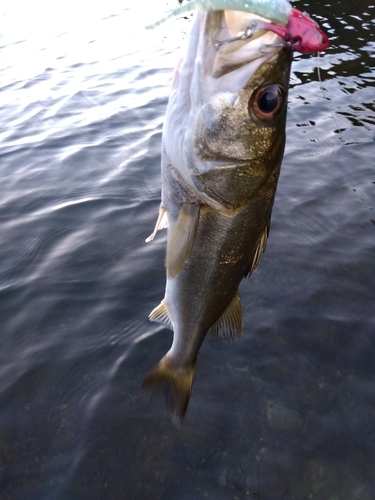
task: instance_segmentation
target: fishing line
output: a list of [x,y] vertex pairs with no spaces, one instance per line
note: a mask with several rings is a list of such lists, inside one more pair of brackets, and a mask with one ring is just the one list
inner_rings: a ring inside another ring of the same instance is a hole
[[345,142],[341,134],[341,130],[339,125],[336,119],[335,114],[333,110],[333,107],[331,106],[330,99],[327,95],[327,90],[323,85],[321,76],[320,65],[320,50],[317,54],[318,63],[317,66],[317,70],[318,80],[320,84],[320,88],[323,94],[323,99],[327,100],[329,110],[334,123],[338,132],[339,139],[342,143],[346,143]]

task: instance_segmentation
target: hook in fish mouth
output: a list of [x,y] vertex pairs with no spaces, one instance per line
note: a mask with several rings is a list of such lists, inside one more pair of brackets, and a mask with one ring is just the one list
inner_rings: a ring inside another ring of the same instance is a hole
[[288,22],[285,26],[281,26],[268,21],[258,20],[253,21],[246,27],[245,31],[241,32],[236,36],[225,40],[218,40],[215,38],[216,42],[215,46],[218,48],[225,44],[235,41],[247,40],[254,36],[255,32],[261,30],[267,30],[277,34],[280,38],[284,40],[283,45],[289,46],[295,51],[308,54],[314,53],[323,50],[329,46],[329,39],[325,33],[321,31],[317,23],[310,18],[307,14],[303,13],[297,9],[293,8]]
[[[214,37],[215,41],[215,46],[218,50],[222,46],[229,43],[237,41],[243,41],[248,40],[253,37],[256,32],[266,28],[271,24],[258,23],[254,20],[248,25],[244,31],[240,32],[237,36],[228,38],[224,40],[218,40],[217,36],[225,27],[223,26],[217,30]],[[294,41],[286,41],[286,40],[280,43],[266,44],[260,48],[260,52],[265,53],[265,54],[270,50],[275,47],[284,47],[289,46],[293,48]]]
[[256,21],[252,21],[246,28],[244,31],[240,32],[239,33],[236,37],[232,37],[224,40],[218,40],[217,37],[218,33],[226,27],[223,26],[217,30],[214,37],[215,41],[215,47],[218,48],[225,44],[236,41],[243,41],[252,38],[255,33],[259,28],[257,27],[257,23]]
[[[246,28],[244,31],[239,32],[237,36],[228,38],[224,40],[218,40],[217,35],[226,27],[223,26],[217,30],[214,36],[215,42],[215,47],[218,48],[226,44],[237,41],[243,41],[248,40],[254,36],[257,31],[265,30],[273,27],[274,25],[260,21],[253,20]],[[294,41],[290,40],[289,42],[285,40],[283,43],[273,44],[269,44],[265,45],[266,47],[289,46],[293,47]],[[280,30],[284,29],[276,26],[274,30],[270,30],[280,35]]]

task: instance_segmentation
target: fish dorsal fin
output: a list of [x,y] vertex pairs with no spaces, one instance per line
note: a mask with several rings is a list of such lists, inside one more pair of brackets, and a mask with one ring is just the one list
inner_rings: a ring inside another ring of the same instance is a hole
[[231,302],[224,312],[212,326],[210,330],[210,335],[212,340],[218,340],[222,339],[227,341],[237,339],[242,336],[243,326],[243,319],[238,290]]
[[196,232],[199,218],[200,206],[192,203],[184,203],[181,208],[175,225],[167,245],[166,261],[167,275],[172,278],[177,276],[180,273],[189,257],[192,248],[195,240]]
[[257,266],[261,257],[262,254],[265,250],[267,244],[269,232],[269,224],[267,224],[261,236],[258,244],[254,254],[253,260],[248,276],[250,276],[252,272]]
[[149,316],[149,320],[152,321],[159,323],[163,325],[172,330],[173,330],[173,323],[170,317],[170,316],[167,305],[163,300],[157,307],[152,310]]
[[149,242],[153,240],[158,230],[162,229],[167,227],[167,216],[166,209],[160,205],[158,217],[156,222],[155,227],[152,233],[145,241],[145,242]]

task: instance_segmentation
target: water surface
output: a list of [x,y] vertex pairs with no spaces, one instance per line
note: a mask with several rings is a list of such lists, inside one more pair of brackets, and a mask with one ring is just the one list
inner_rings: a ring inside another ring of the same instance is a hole
[[107,1],[98,6],[85,2],[54,5],[39,0],[26,5],[22,2],[0,3],[0,178],[0,487],[3,500],[148,499],[311,499],[370,500],[375,497],[375,319],[374,298],[375,176],[374,165],[375,141],[375,6],[364,1],[294,2],[297,7],[310,13],[330,35],[331,47],[319,57],[296,55],[292,68],[286,150],[276,197],[268,246],[255,273],[240,285],[245,324],[244,339],[232,344],[205,342],[201,349],[193,395],[183,427],[176,430],[166,418],[162,398],[150,401],[139,389],[143,378],[170,346],[172,333],[147,320],[148,313],[163,297],[165,234],[161,233],[151,245],[144,243],[156,220],[160,196],[160,141],[171,73],[190,26],[190,17],[171,22],[149,34],[140,29],[142,6],[128,1]]

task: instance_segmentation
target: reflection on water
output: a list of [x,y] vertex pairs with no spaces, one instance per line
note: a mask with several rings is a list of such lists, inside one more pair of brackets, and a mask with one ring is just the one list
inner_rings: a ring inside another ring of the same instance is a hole
[[203,343],[195,385],[184,427],[175,430],[166,419],[162,399],[149,400],[139,391],[143,377],[170,346],[172,333],[147,321],[148,312],[161,300],[165,281],[163,264],[165,233],[148,246],[143,242],[153,228],[160,197],[160,140],[171,72],[190,20],[176,20],[152,33],[140,31],[139,6],[113,0],[97,6],[90,4],[51,6],[41,0],[21,9],[17,2],[2,6],[0,69],[1,157],[0,210],[1,243],[0,248],[0,476],[2,500],[159,498],[168,499],[226,498],[371,500],[375,494],[375,452],[374,285],[375,178],[373,167],[375,132],[374,85],[375,7],[360,1],[294,3],[314,16],[329,34],[333,45],[319,57],[296,55],[292,70],[286,152],[274,208],[269,244],[256,272],[240,286],[245,324],[244,339],[233,344]]

